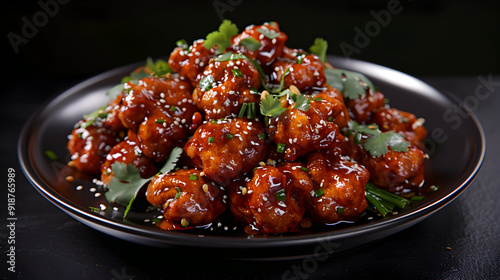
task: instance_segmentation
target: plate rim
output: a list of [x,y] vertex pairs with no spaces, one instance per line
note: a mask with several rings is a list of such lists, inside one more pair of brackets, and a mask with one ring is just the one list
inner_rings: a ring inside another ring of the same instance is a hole
[[[122,232],[126,235],[138,235],[161,243],[168,246],[191,246],[209,248],[265,248],[316,243],[323,241],[329,241],[342,240],[343,238],[357,236],[381,230],[390,230],[392,225],[396,225],[397,229],[394,233],[421,221],[446,206],[464,192],[478,173],[484,161],[486,150],[486,140],[483,128],[476,116],[468,108],[463,108],[472,121],[479,137],[480,148],[474,155],[471,165],[466,167],[467,176],[452,191],[441,196],[434,202],[425,204],[407,213],[399,214],[388,219],[378,221],[373,224],[360,225],[346,228],[336,233],[329,231],[299,236],[284,236],[268,238],[248,238],[225,236],[214,236],[206,235],[202,238],[195,234],[187,234],[180,231],[152,231],[148,228],[117,221],[101,215],[80,209],[82,207],[59,194],[43,181],[32,164],[29,149],[30,133],[37,130],[36,125],[36,117],[42,112],[57,104],[57,100],[62,100],[89,86],[122,72],[128,71],[142,65],[144,62],[136,62],[109,70],[81,81],[44,102],[30,117],[23,126],[19,138],[17,147],[19,163],[24,174],[30,183],[40,194],[65,213],[85,224],[95,229],[125,240],[135,242],[127,238],[123,238],[97,228],[91,225],[93,223],[113,231]],[[355,65],[365,65],[386,70],[411,79],[433,90],[446,98],[453,103],[457,103],[458,98],[450,93],[440,91],[422,80],[391,68],[366,61],[332,55],[328,55],[328,61],[347,60]]]

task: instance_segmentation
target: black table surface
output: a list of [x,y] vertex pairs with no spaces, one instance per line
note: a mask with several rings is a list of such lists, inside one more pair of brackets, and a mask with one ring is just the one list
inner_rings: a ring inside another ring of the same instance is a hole
[[[451,93],[463,101],[472,101],[476,88],[486,81],[492,81],[489,88],[491,95],[485,100],[468,103],[482,125],[486,135],[487,153],[482,167],[474,181],[457,199],[427,219],[405,230],[372,243],[347,252],[332,254],[321,260],[302,259],[291,261],[269,262],[233,261],[201,256],[193,257],[197,252],[173,253],[166,249],[143,246],[120,240],[90,228],[71,218],[42,197],[26,180],[18,163],[16,145],[20,131],[30,114],[48,98],[39,93],[60,92],[77,81],[56,79],[36,79],[26,83],[17,83],[5,89],[1,110],[4,127],[2,131],[2,177],[0,220],[2,225],[0,233],[1,254],[0,259],[0,278],[5,279],[358,279],[362,278],[449,279],[498,279],[500,275],[500,233],[498,193],[498,184],[495,178],[500,164],[499,134],[498,123],[500,119],[500,76],[483,75],[466,77],[426,77],[422,79],[444,92]],[[16,175],[16,220],[15,237],[16,245],[15,272],[8,271],[7,256],[10,231],[6,229],[7,211],[7,189],[4,184],[7,179],[8,168],[14,168]]]

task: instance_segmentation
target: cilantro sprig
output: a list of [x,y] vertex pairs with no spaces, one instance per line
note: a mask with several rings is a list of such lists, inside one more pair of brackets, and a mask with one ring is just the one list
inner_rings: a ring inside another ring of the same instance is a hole
[[[349,129],[350,133],[354,133],[354,137],[355,141],[363,147],[368,153],[373,156],[378,157],[388,152],[388,147],[397,152],[407,152],[410,145],[410,143],[405,140],[403,136],[393,131],[381,132],[376,124],[367,125],[361,125],[355,121],[351,120],[348,124]],[[370,135],[363,142],[359,133]]]
[[321,38],[316,38],[314,41],[313,45],[309,48],[310,52],[318,56],[322,63],[325,63],[326,59],[326,54],[328,46],[328,45],[327,41]]
[[[111,165],[114,176],[108,186],[108,191],[104,194],[108,202],[117,204],[126,207],[123,218],[126,217],[138,193],[142,186],[149,182],[154,176],[147,178],[142,178],[137,167],[131,164],[127,164],[120,162],[116,162]],[[159,173],[166,173],[172,170],[175,166],[183,150],[179,147],[175,147],[170,154],[163,167],[160,169]]]
[[360,73],[346,70],[344,69],[336,69],[325,67],[325,74],[328,84],[333,87],[339,90],[345,98],[352,99],[356,99],[360,97],[365,94],[374,92],[375,88],[373,84],[367,77]]
[[[325,75],[327,80],[327,84],[339,90],[342,94],[344,98],[352,99],[356,99],[365,94],[374,92],[375,88],[372,82],[364,75],[360,73],[346,70],[344,69],[336,69],[326,66],[325,69]],[[312,46],[309,48],[310,52],[318,56],[323,63],[325,63],[328,44],[323,38],[316,38]]]
[[220,25],[217,31],[212,32],[207,35],[205,41],[204,39],[203,45],[206,49],[210,49],[215,46],[217,46],[216,53],[221,54],[219,53],[224,53],[225,49],[231,45],[230,38],[238,34],[238,27],[233,23],[229,20],[225,19]]
[[261,98],[260,105],[260,111],[262,115],[271,117],[275,118],[280,116],[283,112],[287,110],[286,108],[282,107],[281,106],[280,97],[275,95],[268,94],[264,97],[266,98]]

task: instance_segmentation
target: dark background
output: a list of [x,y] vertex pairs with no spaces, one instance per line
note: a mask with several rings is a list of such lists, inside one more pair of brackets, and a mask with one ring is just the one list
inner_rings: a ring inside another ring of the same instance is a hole
[[[75,221],[43,199],[24,179],[16,157],[16,144],[22,126],[30,115],[46,101],[78,82],[112,68],[153,57],[167,57],[178,39],[195,40],[216,29],[223,18],[231,19],[241,30],[249,24],[260,24],[266,21],[277,21],[289,37],[287,46],[308,49],[316,37],[324,37],[329,43],[328,53],[343,56],[340,43],[355,45],[356,26],[363,30],[374,18],[370,12],[387,9],[387,1],[367,0],[339,1],[256,1],[246,0],[186,1],[70,1],[59,8],[26,44],[20,44],[17,54],[6,36],[11,32],[22,35],[23,16],[33,23],[33,15],[42,10],[37,1],[11,1],[2,3],[2,79],[0,114],[3,123],[0,153],[2,172],[0,245],[4,248],[7,235],[3,222],[6,211],[4,179],[8,167],[15,168],[19,182],[17,186],[18,212],[21,222],[16,231],[19,243],[18,258],[18,274],[5,274],[5,250],[1,252],[0,278],[15,277],[23,279],[114,279],[129,275],[135,279],[180,279],[184,278],[227,279],[263,279],[265,274],[271,279],[280,279],[282,273],[301,262],[247,264],[221,261],[213,262],[207,257],[192,259],[166,257],[169,251],[131,244],[102,234]],[[485,164],[476,180],[462,196],[432,217],[404,231],[354,251],[332,256],[315,270],[308,279],[366,279],[383,277],[389,279],[496,279],[500,273],[500,230],[497,216],[500,211],[495,193],[500,153],[494,143],[500,141],[497,125],[498,119],[499,91],[497,87],[494,96],[476,112],[485,129],[489,146]],[[401,1],[402,13],[391,15],[391,21],[352,57],[387,66],[420,78],[462,99],[472,93],[478,83],[477,77],[492,75],[496,81],[500,80],[500,2],[496,1]],[[225,11],[215,9],[215,4],[227,3]]]

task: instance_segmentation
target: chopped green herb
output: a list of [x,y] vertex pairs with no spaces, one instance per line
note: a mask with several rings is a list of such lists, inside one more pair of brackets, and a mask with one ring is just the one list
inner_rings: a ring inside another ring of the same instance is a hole
[[384,98],[383,100],[385,104],[388,104],[389,103],[389,99],[388,98]]
[[409,119],[405,117],[402,117],[401,120],[401,122],[406,123],[410,122],[409,121]]
[[269,116],[274,118],[278,117],[282,113],[288,109],[281,107],[280,97],[269,94],[265,97],[267,98],[262,98],[260,101],[260,110],[261,114],[265,116]]
[[90,206],[88,207],[90,211],[91,209],[91,212],[98,213],[100,213],[100,208]]
[[215,138],[211,136],[209,137],[208,138],[208,143],[213,143],[215,140]]
[[182,189],[178,187],[175,187],[175,188],[177,192],[174,198],[174,199],[178,199],[182,194]]
[[306,172],[309,172],[309,169],[306,167],[301,167],[301,171],[302,170]]
[[243,39],[239,42],[239,45],[245,46],[249,51],[254,51],[258,50],[261,46],[261,44],[259,41],[252,37],[248,37]]
[[256,115],[255,110],[255,103],[248,103],[246,111],[247,111],[247,118],[250,119],[255,119]]
[[316,197],[320,197],[324,195],[324,190],[321,188],[319,188],[314,191],[314,196]]
[[338,205],[337,209],[336,209],[338,214],[343,214],[344,212],[344,208],[339,206]]
[[242,70],[236,69],[232,69],[232,72],[234,76],[239,77],[244,77],[244,74],[240,71]]
[[155,123],[162,124],[164,123],[164,120],[162,119],[157,119],[156,118]]
[[45,150],[45,154],[49,159],[53,160],[57,160],[59,158],[57,154],[54,151],[50,150]]
[[176,111],[176,106],[172,105],[169,110],[169,111],[173,112]]
[[317,38],[314,40],[314,44],[309,48],[310,52],[318,56],[322,63],[324,63],[326,60],[326,54],[328,46],[328,45],[327,41],[321,38]]
[[301,53],[297,53],[297,64],[302,64],[303,60],[306,55],[307,54]]
[[266,135],[265,133],[260,133],[258,136],[259,140],[261,140],[265,139]]
[[415,201],[420,201],[424,199],[424,196],[412,196],[410,199],[410,200]]
[[[150,70],[151,73],[154,73],[155,76],[160,77],[168,73],[174,73],[173,69],[169,66],[168,62],[160,59],[155,62],[153,60],[150,56],[149,58],[148,56],[146,64],[146,68]],[[147,77],[150,75],[149,74],[145,72],[137,76],[131,75],[134,79],[139,80]]]
[[238,27],[229,20],[225,19],[220,25],[217,31],[212,32],[207,35],[205,40],[202,45],[207,49],[209,49],[217,45],[217,53],[223,53],[227,47],[231,46],[230,38],[238,34]]
[[275,197],[278,201],[282,201],[286,200],[286,194],[284,189],[282,189],[280,190],[275,193]]
[[318,98],[316,98],[312,100],[318,102],[322,101],[322,98],[320,97],[316,97]]
[[198,85],[202,91],[207,91],[211,89],[212,89],[213,85],[215,82],[215,80],[212,75],[209,74],[209,75],[203,77],[200,81]]
[[238,118],[243,118],[244,115],[245,117],[245,112],[247,108],[249,103],[243,103],[238,114]]
[[196,174],[192,174],[189,176],[189,180],[193,180],[193,181],[198,179],[198,176]]
[[227,139],[233,139],[234,138],[233,134],[229,133],[227,133],[226,136]]
[[258,28],[257,31],[262,34],[266,37],[270,39],[274,39],[280,36],[281,32],[277,32],[274,30],[270,29]]
[[107,106],[108,105],[103,105],[105,106],[102,106],[95,111],[83,117],[86,121],[81,124],[80,125],[81,128],[86,128],[90,126],[99,118],[107,118],[105,117],[109,114],[108,113],[104,111]]
[[187,42],[185,41],[187,40],[181,39],[177,41],[176,44],[177,46],[183,48],[181,49],[185,49],[185,50],[189,48],[189,46]]
[[353,138],[355,143],[359,145],[363,144],[362,143],[362,134],[357,132],[355,132]]
[[291,73],[290,68],[287,68],[283,74],[281,78],[279,87],[277,88],[272,89],[270,92],[273,93],[278,93],[282,91],[283,89],[284,84],[285,80],[285,77]]
[[277,146],[277,152],[280,153],[284,153],[286,149],[286,144],[282,143],[278,143]]

